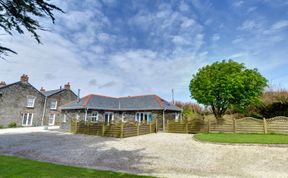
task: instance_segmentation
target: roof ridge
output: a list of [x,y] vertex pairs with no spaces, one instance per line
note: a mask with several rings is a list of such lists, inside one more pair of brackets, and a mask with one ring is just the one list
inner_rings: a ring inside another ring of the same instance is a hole
[[155,94],[145,94],[147,95],[143,95],[129,96],[119,97],[119,99],[122,98],[135,98],[139,97],[152,96],[158,96]]
[[153,96],[161,108],[164,109],[163,104],[160,97],[156,95],[153,95]]
[[89,94],[88,96],[92,95],[93,96],[97,96],[110,98],[119,99],[116,97],[109,96],[97,94]]
[[88,96],[85,101],[83,105],[83,107],[86,107],[91,99],[91,98],[95,95],[92,94],[88,95]]

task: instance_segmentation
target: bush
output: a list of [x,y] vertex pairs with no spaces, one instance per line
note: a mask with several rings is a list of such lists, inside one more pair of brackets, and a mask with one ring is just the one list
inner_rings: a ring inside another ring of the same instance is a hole
[[4,126],[0,124],[0,129],[3,129],[4,127]]
[[8,125],[8,128],[16,128],[17,126],[18,125],[14,122],[10,122]]

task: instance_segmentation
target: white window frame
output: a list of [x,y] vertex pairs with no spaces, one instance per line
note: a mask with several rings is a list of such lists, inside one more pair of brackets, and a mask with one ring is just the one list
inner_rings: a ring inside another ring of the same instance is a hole
[[[34,96],[27,96],[26,105],[27,108],[34,108],[35,104],[36,97]],[[29,106],[30,102],[29,103],[30,98],[32,100],[32,104],[30,105]]]
[[66,123],[67,121],[67,115],[65,114],[63,114],[63,123]]
[[[93,111],[91,112],[89,117],[91,122],[93,123],[97,123],[98,122],[99,114],[97,111]],[[96,116],[94,115],[92,114],[96,114]],[[96,120],[93,120],[94,119]]]
[[121,119],[122,122],[126,122],[125,119],[126,112],[122,112]]
[[[51,100],[50,102],[50,109],[55,110],[57,109],[57,104],[58,104],[57,100]],[[55,103],[54,107],[51,107],[52,106],[52,102],[56,102]]]
[[135,121],[139,123],[146,121],[145,120],[145,115],[147,118],[146,122],[148,122],[148,118],[150,114],[152,117],[152,112],[136,112],[135,117]]
[[80,120],[80,114],[78,113],[76,113],[76,120]]
[[[32,126],[33,122],[33,113],[23,113],[22,120],[22,126]],[[24,123],[24,119],[25,115],[27,116],[26,121],[26,123]],[[28,121],[29,121],[29,116],[31,116],[30,124]]]
[[174,117],[176,123],[177,122],[178,122],[180,117],[180,113],[176,112],[178,113],[175,113],[175,119]]
[[[55,125],[56,114],[55,113],[53,114],[49,114],[48,121],[48,125],[52,126]],[[52,115],[53,117],[53,123],[50,123],[51,117]]]
[[[110,123],[113,121],[114,121],[114,113],[112,112],[105,112],[104,115],[104,122],[109,124]],[[110,115],[108,117],[108,122],[106,122],[106,115]],[[112,117],[109,117],[110,116]]]

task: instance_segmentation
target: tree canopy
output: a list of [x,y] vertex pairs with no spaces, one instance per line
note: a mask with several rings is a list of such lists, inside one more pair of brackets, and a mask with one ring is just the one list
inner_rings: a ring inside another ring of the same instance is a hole
[[190,83],[189,89],[191,93],[191,97],[198,101],[198,102],[207,106],[211,106],[211,108],[216,118],[217,119],[221,119],[224,114],[229,107],[235,107],[242,108],[248,105],[252,102],[258,99],[264,89],[267,85],[267,80],[255,69],[248,69],[242,64],[236,62],[232,60],[224,61],[214,63],[206,66],[200,69],[193,77]]
[[[39,44],[40,42],[40,38],[38,34],[37,35],[37,30],[44,30],[38,21],[39,17],[48,17],[52,20],[53,24],[55,20],[53,10],[64,12],[60,8],[48,2],[50,0],[0,0],[0,27],[11,36],[14,30],[20,34],[24,34],[24,30],[30,32],[34,37]],[[0,57],[8,52],[17,53],[9,48],[0,45]]]

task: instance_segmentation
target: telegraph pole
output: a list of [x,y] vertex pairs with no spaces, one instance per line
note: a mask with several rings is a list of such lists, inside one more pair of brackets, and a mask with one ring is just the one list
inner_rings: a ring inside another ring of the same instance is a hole
[[174,89],[172,89],[172,103],[175,104],[174,97]]

